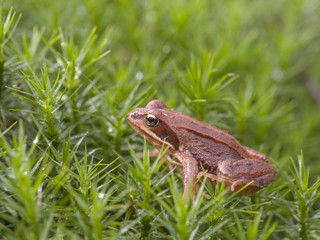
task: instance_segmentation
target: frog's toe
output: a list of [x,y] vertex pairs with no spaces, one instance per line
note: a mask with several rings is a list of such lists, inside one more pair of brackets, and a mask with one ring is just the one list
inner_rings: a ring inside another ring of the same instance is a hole
[[246,181],[239,179],[241,180],[238,180],[232,183],[231,188],[230,186],[230,191],[232,192],[236,192],[242,188],[242,187],[246,185]]
[[236,192],[245,187],[239,194],[246,195],[250,196],[251,195],[255,192],[259,190],[259,187],[254,184],[252,180],[251,182],[249,181],[244,179],[240,179],[232,183],[232,185],[230,187],[230,191],[232,192]]

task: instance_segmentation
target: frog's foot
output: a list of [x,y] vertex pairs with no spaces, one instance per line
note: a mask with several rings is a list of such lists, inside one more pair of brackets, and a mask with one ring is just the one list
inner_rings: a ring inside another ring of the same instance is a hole
[[[245,179],[241,179],[232,183],[230,187],[230,192],[237,192],[240,190],[239,194],[244,195],[250,196],[254,194],[256,191],[260,190],[260,187],[254,184],[254,181],[249,181]],[[242,190],[240,189],[245,188]]]
[[[236,192],[238,191],[242,188],[247,185],[250,186],[251,191],[246,191],[246,189],[244,189],[238,194],[245,194],[249,196],[253,194],[255,192],[259,190],[260,189],[250,185],[253,184],[253,181],[249,181],[245,179],[240,179],[235,181],[225,176],[220,176],[204,172],[200,172],[197,176],[198,179],[205,176],[214,181],[223,182],[225,183],[225,185],[230,187],[229,191],[232,192]],[[249,193],[252,192],[251,194]]]
[[[171,171],[173,170],[174,166],[182,167],[180,166],[182,165],[178,162],[174,160],[173,160],[168,156],[164,155],[161,159],[160,161],[166,163]],[[148,150],[149,157],[159,157],[157,156],[161,153],[160,152],[157,148],[153,148]],[[139,158],[143,158],[144,155],[141,151],[138,155]]]
[[[157,157],[159,154],[159,150],[155,148],[151,149],[149,149],[148,152],[149,157]],[[139,152],[138,155],[139,158],[143,158],[144,157],[144,153],[143,152]]]

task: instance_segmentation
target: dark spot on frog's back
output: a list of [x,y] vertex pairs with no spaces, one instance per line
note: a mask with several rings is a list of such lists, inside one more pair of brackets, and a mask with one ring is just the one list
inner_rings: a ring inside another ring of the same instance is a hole
[[203,151],[208,152],[210,152],[208,148],[207,147],[203,147]]

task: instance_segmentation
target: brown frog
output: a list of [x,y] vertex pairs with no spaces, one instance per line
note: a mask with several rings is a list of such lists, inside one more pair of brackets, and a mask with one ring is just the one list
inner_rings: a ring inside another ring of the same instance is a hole
[[[138,108],[131,111],[126,117],[127,120],[134,130],[144,137],[158,149],[164,145],[168,147],[166,155],[170,160],[174,159],[176,164],[182,166],[182,170],[184,190],[184,200],[186,198],[189,185],[192,189],[192,199],[194,199],[196,180],[202,176],[206,176],[212,180],[223,182],[228,186],[230,192],[236,192],[248,184],[239,194],[251,195],[260,189],[263,188],[275,180],[277,176],[277,171],[275,167],[269,164],[265,155],[247,147],[243,146],[232,136],[227,131],[221,130],[211,125],[199,121],[183,113],[170,109],[161,100],[152,100],[147,104],[145,108]],[[201,169],[205,169],[204,173]]]

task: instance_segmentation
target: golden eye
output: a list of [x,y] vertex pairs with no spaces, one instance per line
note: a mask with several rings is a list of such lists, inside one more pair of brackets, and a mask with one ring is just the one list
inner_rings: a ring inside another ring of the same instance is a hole
[[155,127],[159,125],[159,119],[153,115],[151,114],[147,114],[145,117],[145,122],[147,126],[151,127]]

